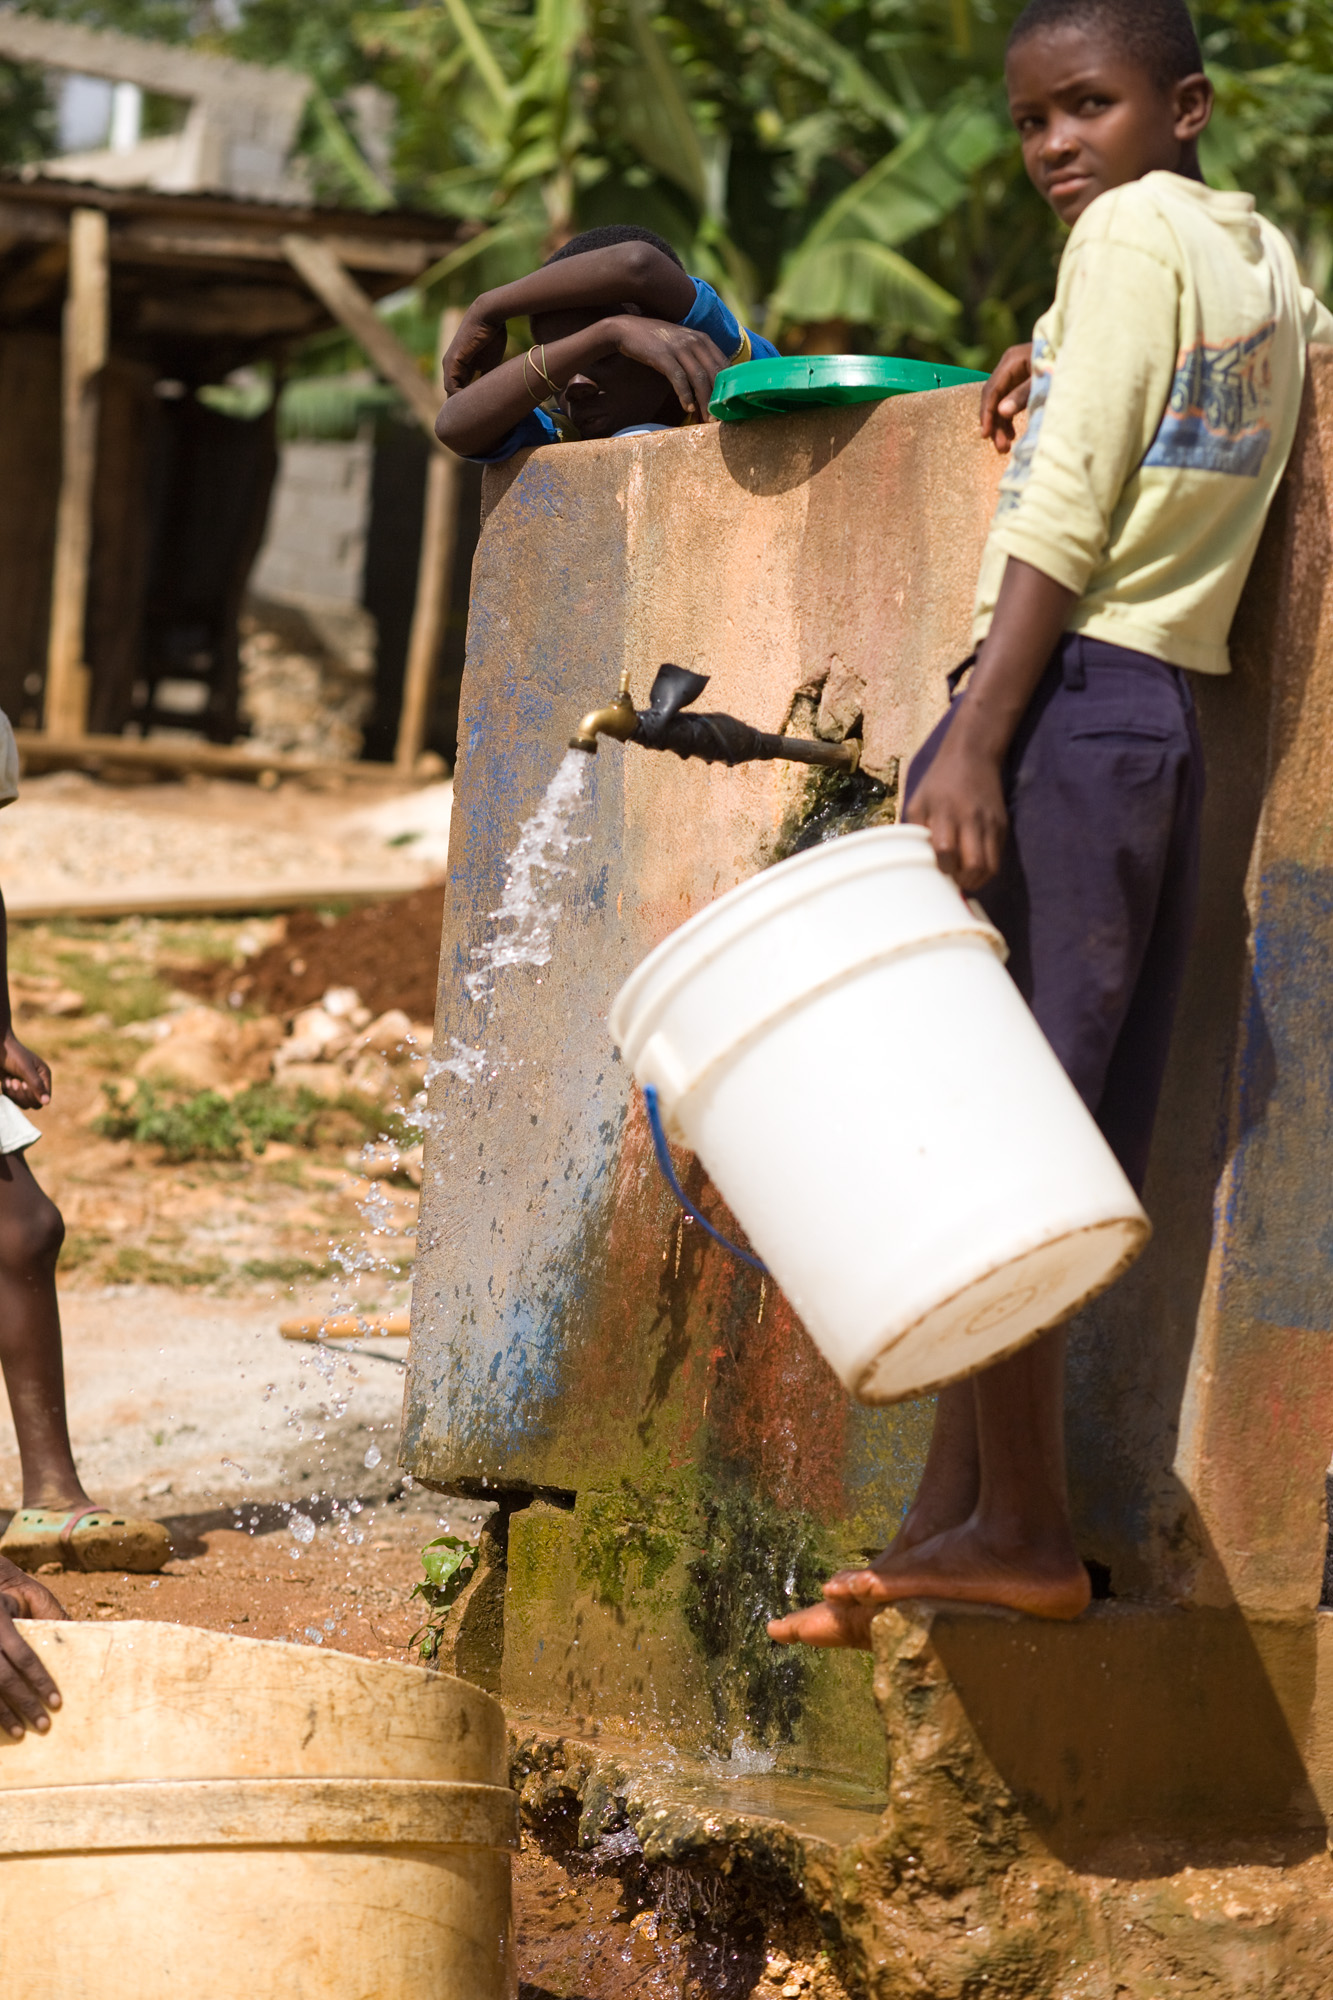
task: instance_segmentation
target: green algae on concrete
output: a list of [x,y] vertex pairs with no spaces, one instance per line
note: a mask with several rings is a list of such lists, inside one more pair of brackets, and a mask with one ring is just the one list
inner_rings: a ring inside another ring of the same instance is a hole
[[741,1487],[641,1490],[624,1480],[605,1491],[584,1489],[571,1509],[538,1500],[511,1513],[501,1694],[516,1711],[625,1737],[661,1734],[685,1750],[725,1757],[766,1753],[776,1766],[859,1772],[874,1783],[882,1771],[883,1753],[870,1696],[870,1665],[865,1655],[800,1653],[775,1649],[764,1632],[766,1619],[811,1593],[836,1560],[835,1546],[810,1518],[766,1504]]

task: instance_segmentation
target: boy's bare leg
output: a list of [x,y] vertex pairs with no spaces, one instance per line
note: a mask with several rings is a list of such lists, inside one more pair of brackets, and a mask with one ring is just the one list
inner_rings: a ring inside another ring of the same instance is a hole
[[970,1518],[906,1549],[896,1544],[863,1570],[839,1575],[835,1597],[769,1623],[769,1635],[780,1641],[830,1646],[866,1646],[871,1618],[885,1604],[910,1597],[995,1605],[1057,1620],[1077,1617],[1090,1600],[1089,1579],[1074,1544],[1065,1477],[1063,1412],[1065,1336],[1061,1328],[979,1375],[975,1382],[981,1490]]
[[23,1505],[42,1508],[75,1507],[89,1501],[75,1466],[67,1427],[60,1323],[55,1284],[56,1263],[65,1232],[60,1213],[38,1185],[21,1153],[0,1156],[0,1361],[18,1442],[23,1476]]
[[[977,1505],[980,1491],[980,1465],[974,1380],[952,1384],[939,1392],[930,1447],[917,1492],[894,1538],[878,1562],[902,1554],[969,1519]],[[830,1600],[855,1601],[858,1594],[852,1583],[864,1574],[863,1568],[838,1571],[824,1587],[824,1597]]]
[[[976,1506],[981,1487],[975,1387],[971,1379],[947,1387],[938,1394],[931,1442],[917,1493],[893,1541],[877,1561],[881,1563],[907,1552],[968,1520]],[[809,1645],[869,1647],[869,1624],[882,1605],[861,1602],[857,1592],[867,1572],[862,1568],[838,1571],[824,1586],[825,1603],[790,1615],[801,1622],[801,1632],[791,1634]],[[777,1626],[790,1624],[790,1619],[769,1622],[770,1636],[779,1637]]]

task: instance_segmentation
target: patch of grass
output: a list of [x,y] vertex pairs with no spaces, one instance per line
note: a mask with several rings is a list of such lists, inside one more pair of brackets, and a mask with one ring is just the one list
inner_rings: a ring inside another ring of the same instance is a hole
[[90,1013],[107,1013],[116,1027],[160,1016],[169,1004],[168,990],[142,961],[130,959],[113,959],[103,962],[85,953],[61,952],[55,955],[62,975],[82,996]]
[[107,1284],[145,1284],[184,1288],[194,1288],[216,1283],[227,1274],[227,1266],[221,1259],[205,1258],[193,1264],[160,1258],[150,1251],[134,1246],[122,1246],[103,1266],[102,1276]]
[[254,1085],[230,1100],[211,1090],[185,1096],[160,1091],[147,1081],[139,1081],[129,1102],[121,1102],[113,1089],[106,1089],[107,1108],[94,1127],[102,1136],[161,1146],[165,1160],[178,1164],[191,1160],[237,1160],[248,1149],[261,1156],[270,1142],[279,1141],[314,1150],[341,1147],[383,1137],[401,1144],[411,1143],[404,1121],[371,1099],[352,1092],[330,1101],[304,1088],[288,1094],[269,1084]]
[[290,1284],[318,1281],[338,1276],[342,1273],[342,1265],[332,1261],[316,1262],[296,1255],[269,1259],[247,1259],[240,1267],[245,1276],[259,1280],[270,1280]]
[[235,1158],[241,1150],[242,1132],[231,1103],[214,1090],[173,1101],[163,1099],[151,1084],[140,1081],[128,1103],[119,1102],[112,1091],[104,1086],[109,1108],[95,1123],[95,1130],[106,1137],[161,1145],[166,1160],[177,1163],[198,1158]]
[[86,1266],[95,1260],[112,1240],[109,1235],[93,1230],[78,1229],[67,1235],[60,1254],[60,1268],[62,1276]]
[[142,1045],[121,1036],[118,1032],[102,1027],[89,1028],[77,1019],[62,1023],[44,1021],[32,1024],[32,1034],[40,1033],[43,1046],[50,1040],[53,1028],[64,1029],[63,1049],[88,1057],[99,1072],[111,1077],[121,1077],[131,1070],[142,1052]]

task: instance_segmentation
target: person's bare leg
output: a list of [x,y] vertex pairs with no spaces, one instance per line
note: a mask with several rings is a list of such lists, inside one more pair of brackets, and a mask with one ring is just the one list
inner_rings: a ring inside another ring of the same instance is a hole
[[[944,1387],[938,1394],[930,1447],[917,1492],[894,1538],[879,1560],[902,1553],[967,1520],[975,1509],[980,1492],[980,1468],[974,1379]],[[837,1572],[824,1586],[824,1597],[830,1600],[855,1601],[856,1594],[849,1581],[863,1573],[859,1568]]]
[[1073,1540],[1065,1474],[1063,1422],[1065,1334],[1060,1328],[975,1378],[981,1484],[977,1505],[968,1520],[908,1549],[888,1550],[864,1570],[839,1579],[840,1591],[833,1600],[770,1622],[768,1631],[775,1640],[828,1646],[868,1644],[868,1620],[853,1616],[853,1605],[871,1615],[884,1604],[911,1597],[995,1605],[1057,1620],[1077,1617],[1090,1601],[1089,1581]]
[[25,1507],[75,1507],[88,1501],[75,1465],[67,1425],[60,1321],[55,1284],[56,1264],[65,1231],[59,1211],[37,1184],[21,1153],[0,1156],[0,1361],[19,1447]]

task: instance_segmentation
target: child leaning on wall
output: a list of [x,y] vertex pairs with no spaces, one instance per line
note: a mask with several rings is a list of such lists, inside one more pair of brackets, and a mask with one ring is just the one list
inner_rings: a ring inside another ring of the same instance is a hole
[[[171,1554],[167,1531],[157,1522],[126,1517],[91,1501],[84,1490],[73,1458],[66,1416],[60,1319],[54,1272],[65,1232],[60,1212],[34,1179],[25,1152],[42,1135],[24,1114],[51,1101],[51,1070],[14,1035],[7,972],[7,933],[3,901],[0,897],[0,1361],[19,1450],[24,1500],[0,1540],[0,1555],[29,1573],[49,1564],[70,1569],[156,1571]],[[11,804],[18,795],[18,755],[10,722],[0,712],[0,806]]]
[[[1196,148],[1213,100],[1184,0],[1033,0],[1014,24],[1005,61],[1009,101],[1032,182],[1071,229],[1054,297],[1029,350],[1010,350],[982,394],[982,430],[1007,452],[1023,402],[1029,419],[1004,475],[977,591],[973,654],[951,677],[951,708],[910,766],[906,818],[928,828],[939,862],[985,909],[1008,942],[1010,971],[1130,1179],[1141,1188],[1195,908],[1204,770],[1186,673],[1226,674],[1228,630],[1296,430],[1308,341],[1333,342],[1333,318],[1301,284],[1289,246],[1244,194],[1210,192],[1200,175]],[[770,1623],[774,1639],[865,1646],[875,1610],[897,1598],[955,1599],[1068,1620],[1086,1608],[1090,1586],[1071,1531],[1063,1448],[1064,1333],[1058,1330],[940,1395],[922,1484],[892,1546],[867,1566],[831,1578],[822,1603]]]
[[[705,420],[716,374],[725,366],[778,354],[772,344],[743,328],[711,286],[688,275],[672,247],[648,229],[613,224],[577,235],[528,277],[483,295],[471,305],[443,360],[446,401],[435,424],[438,438],[453,451],[482,463],[498,463],[529,446],[645,433]],[[505,362],[508,323],[525,317],[534,342],[524,355]]]

